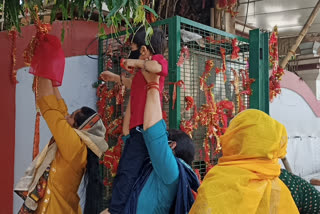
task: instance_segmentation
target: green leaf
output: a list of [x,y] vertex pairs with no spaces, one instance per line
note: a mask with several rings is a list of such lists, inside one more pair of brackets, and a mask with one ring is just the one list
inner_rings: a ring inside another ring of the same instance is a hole
[[141,5],[140,4],[140,0],[133,0],[134,4],[137,6]]
[[153,35],[153,28],[150,26],[149,26],[146,31],[145,43],[148,45],[150,44],[150,40],[152,35]]
[[62,4],[61,3],[60,7],[62,11],[62,16],[63,20],[67,20],[68,18],[68,11],[66,7]]
[[86,0],[85,4],[84,5],[84,9],[85,9],[90,5],[92,0]]
[[100,24],[99,29],[99,35],[106,35],[105,28],[104,30],[103,24]]
[[102,4],[101,0],[95,0],[95,4],[99,12],[100,17],[102,13]]
[[122,18],[125,22],[127,26],[131,29],[133,29],[132,26],[128,20],[123,14],[119,13]]
[[65,30],[64,25],[61,32],[61,43],[65,42],[64,41],[65,34]]
[[158,15],[155,11],[155,10],[146,5],[143,5],[144,8],[150,12],[157,18],[158,18]]
[[144,7],[140,5],[141,6],[138,6],[135,12],[134,23],[137,24],[142,23],[144,24],[146,19],[145,16],[145,14]]
[[[115,15],[119,10],[125,6],[128,0],[124,0],[120,1],[118,0],[116,4],[114,5],[116,5],[110,12],[107,17],[107,19],[110,18],[110,17]],[[120,4],[118,3],[121,2]]]
[[56,14],[57,8],[58,7],[54,6],[51,12],[50,22],[52,23],[56,18]]
[[73,3],[71,3],[70,6],[70,16],[72,20],[74,17],[75,4]]
[[112,1],[113,0],[107,0],[106,2],[108,10],[111,10],[113,6]]

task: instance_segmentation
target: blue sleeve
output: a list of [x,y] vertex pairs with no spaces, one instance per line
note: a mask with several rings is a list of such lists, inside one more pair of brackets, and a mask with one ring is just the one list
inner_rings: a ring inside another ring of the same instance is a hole
[[166,125],[163,119],[145,131],[143,129],[142,131],[147,149],[148,149],[149,155],[154,169],[157,175],[162,179],[165,184],[170,184],[174,182],[178,179],[179,175],[179,171],[176,159],[171,149],[168,144],[168,138],[166,129]]
[[126,143],[126,141],[130,138],[130,134],[126,135],[121,137],[124,143],[125,145]]

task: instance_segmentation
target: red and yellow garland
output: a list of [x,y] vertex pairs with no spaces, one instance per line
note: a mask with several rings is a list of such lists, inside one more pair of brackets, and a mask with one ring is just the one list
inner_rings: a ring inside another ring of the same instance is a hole
[[[98,86],[97,91],[97,95],[98,99],[97,102],[98,112],[101,117],[104,124],[106,128],[106,133],[105,138],[108,142],[110,137],[116,138],[118,139],[117,144],[113,147],[109,148],[105,153],[102,161],[101,162],[104,166],[110,170],[112,176],[115,176],[117,171],[118,165],[121,155],[122,148],[123,142],[121,137],[122,135],[122,125],[123,121],[122,117],[117,118],[113,120],[112,119],[114,115],[115,111],[115,107],[109,103],[112,99],[112,98],[116,98],[117,105],[123,105],[123,98],[124,94],[123,90],[121,86],[116,86],[109,90],[106,84],[103,83]],[[104,184],[107,185],[111,185],[111,182],[109,182],[108,177],[105,177]]]
[[277,26],[275,26],[269,40],[269,55],[270,59],[269,60],[272,67],[272,73],[269,79],[269,96],[271,102],[274,98],[281,93],[281,89],[280,82],[284,73],[284,69],[279,66],[278,46],[278,33]]
[[18,83],[17,78],[17,71],[15,70],[16,60],[16,41],[18,32],[17,31],[15,28],[13,28],[9,31],[8,35],[11,40],[12,47],[11,54],[11,62],[12,60],[11,69],[11,80],[13,84],[17,84]]
[[225,83],[227,79],[226,76],[226,50],[224,48],[220,47],[220,51],[222,60],[222,68],[218,68],[217,66],[216,71],[217,74],[221,72],[223,73],[224,81]]
[[[43,24],[40,19],[38,13],[38,7],[36,6],[32,9],[34,10],[32,14],[33,14],[32,18],[34,21],[36,29],[36,34],[32,39],[28,45],[24,52],[24,63],[28,66],[30,66],[33,57],[36,49],[41,41],[43,40],[45,36],[51,29],[51,25],[49,24]],[[40,136],[39,132],[40,126],[40,111],[38,107],[36,107],[36,111],[37,111],[36,115],[35,126],[34,136],[33,151],[33,159],[38,155],[39,151]],[[37,94],[38,86],[38,77],[35,76],[34,79],[33,85],[33,89],[36,99],[38,92]],[[14,80],[16,77],[16,71],[13,76]]]
[[[237,113],[245,109],[247,107],[243,104],[242,95],[252,95],[251,85],[254,80],[249,77],[248,70],[240,70],[241,80],[237,72],[233,69],[231,69],[234,75],[234,80],[230,81],[234,88],[238,104],[237,110],[235,110],[235,106],[232,101],[224,100],[216,103],[213,91],[214,85],[212,82],[209,86],[207,82],[211,71],[214,67],[214,61],[210,59],[206,61],[204,73],[200,76],[200,90],[204,92],[206,99],[206,103],[202,105],[198,113],[193,97],[187,96],[185,97],[186,107],[182,113],[191,109],[194,108],[194,115],[188,120],[182,118],[180,125],[180,129],[192,137],[192,132],[198,128],[198,122],[202,126],[206,126],[206,134],[203,143],[204,153],[204,159],[207,171],[213,167],[211,160],[211,156],[219,153],[221,149],[219,137],[224,133],[228,125],[228,121]],[[224,48],[220,48],[220,50],[222,61],[222,68],[215,68],[216,73],[222,72],[224,76],[224,81],[226,81],[226,52]],[[233,39],[232,44],[233,49],[230,59],[237,59],[240,49],[237,44],[238,43],[237,39]],[[206,37],[207,42],[214,44],[220,44],[224,42],[231,42],[228,40],[213,40],[209,37]],[[202,154],[202,150],[200,150],[200,157]]]

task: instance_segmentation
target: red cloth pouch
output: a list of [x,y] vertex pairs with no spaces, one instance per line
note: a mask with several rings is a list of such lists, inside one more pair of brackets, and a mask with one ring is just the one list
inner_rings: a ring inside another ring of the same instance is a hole
[[55,36],[47,34],[45,35],[43,40],[40,41],[38,46],[36,47],[29,72],[34,75],[52,80],[53,87],[61,86],[63,78],[64,73],[65,61],[65,56],[59,39]]

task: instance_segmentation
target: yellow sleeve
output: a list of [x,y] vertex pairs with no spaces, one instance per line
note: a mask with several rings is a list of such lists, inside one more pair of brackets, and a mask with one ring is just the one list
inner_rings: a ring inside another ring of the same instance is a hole
[[64,115],[65,111],[61,108],[59,108],[59,102],[53,94],[49,96],[45,96],[38,100],[37,103],[40,109],[41,113],[43,117],[46,121],[49,128],[56,142],[59,151],[64,159],[68,161],[72,161],[78,153],[86,147],[84,143],[82,142],[80,138],[66,120]]
[[60,110],[65,117],[68,113],[68,109],[67,106],[64,101],[64,99],[60,99],[58,100],[59,112]]

